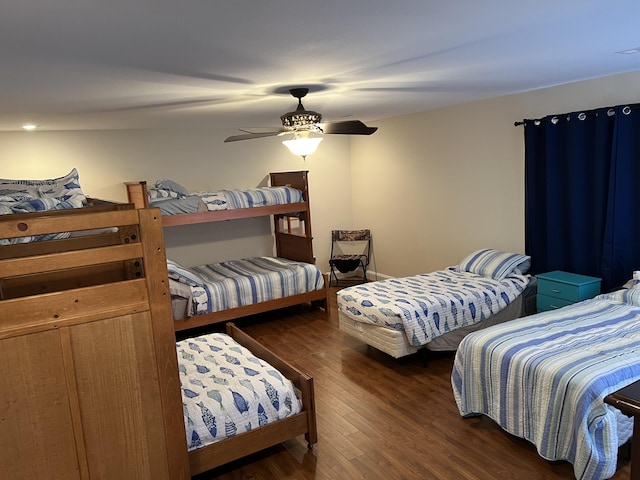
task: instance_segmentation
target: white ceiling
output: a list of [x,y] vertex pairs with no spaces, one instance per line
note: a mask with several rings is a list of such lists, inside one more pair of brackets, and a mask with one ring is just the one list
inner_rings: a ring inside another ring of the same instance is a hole
[[286,87],[307,86],[312,91],[304,100],[305,107],[323,113],[326,121],[360,119],[374,126],[378,119],[640,69],[640,55],[615,53],[640,46],[640,0],[538,0],[532,3],[513,0],[123,0],[3,0],[0,11],[0,131],[19,130],[22,123],[30,121],[45,130],[180,127],[224,128],[232,135],[239,128],[279,126],[279,116],[296,106]]

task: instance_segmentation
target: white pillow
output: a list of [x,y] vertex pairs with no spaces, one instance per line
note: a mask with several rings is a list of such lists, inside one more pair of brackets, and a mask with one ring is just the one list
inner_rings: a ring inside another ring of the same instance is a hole
[[191,286],[204,286],[203,281],[196,273],[182,266],[178,263],[174,261],[167,259],[167,263],[168,277],[181,283]]
[[617,302],[624,303],[634,306],[640,306],[640,289],[636,288],[629,288],[627,289],[622,289],[602,295],[598,298],[602,298]]

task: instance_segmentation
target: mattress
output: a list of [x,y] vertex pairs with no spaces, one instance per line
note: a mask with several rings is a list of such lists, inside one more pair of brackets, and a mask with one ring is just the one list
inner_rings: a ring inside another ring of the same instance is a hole
[[409,343],[404,331],[392,329],[384,326],[360,322],[350,317],[348,313],[339,310],[339,329],[344,332],[393,357],[398,358],[413,354],[423,347],[433,351],[452,351],[456,350],[462,338],[473,331],[517,318],[526,314],[524,297],[520,296],[501,312],[480,323],[461,328],[436,338],[423,346],[414,346]]
[[186,339],[176,343],[180,377],[187,443],[189,451],[299,413],[302,407],[293,383],[269,363],[254,356],[252,352],[224,333],[212,333],[207,335]]
[[258,207],[304,202],[302,191],[286,186],[274,186],[272,187],[260,187],[252,189],[235,189],[212,192],[200,192],[186,195],[177,193],[173,191],[155,188],[149,189],[149,206],[159,208],[162,215],[168,215],[190,213]]
[[[396,358],[414,353],[423,346],[433,350],[455,350],[461,339],[469,332],[535,312],[531,309],[534,305],[528,298],[535,298],[535,282],[530,277],[518,275],[500,282],[487,279],[473,274],[448,269],[416,276],[382,281],[347,288],[338,292],[339,327],[343,331]],[[417,324],[423,334],[421,338],[407,333],[405,317],[411,317],[412,324]]]
[[[256,257],[246,259],[229,261],[187,268],[182,266],[171,260],[167,262],[169,278],[188,287],[181,292],[173,287],[171,292],[174,305],[174,313],[181,311],[188,305],[188,316],[210,313],[320,290],[324,288],[324,279],[319,268],[315,265],[276,257]],[[180,301],[185,295],[184,291],[188,291],[190,295],[188,302]]]

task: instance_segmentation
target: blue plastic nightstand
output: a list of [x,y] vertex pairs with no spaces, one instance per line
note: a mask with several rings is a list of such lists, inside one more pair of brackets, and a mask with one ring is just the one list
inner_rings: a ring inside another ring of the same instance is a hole
[[536,275],[538,280],[537,291],[537,298],[536,303],[538,312],[547,311],[559,308],[587,299],[594,297],[600,293],[601,285],[601,279],[599,278],[561,271],[554,271]]

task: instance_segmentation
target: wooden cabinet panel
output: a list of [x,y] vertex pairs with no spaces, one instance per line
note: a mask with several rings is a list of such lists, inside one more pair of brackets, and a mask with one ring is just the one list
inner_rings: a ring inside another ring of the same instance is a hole
[[3,372],[0,376],[0,478],[26,480],[67,479],[71,480],[81,478],[76,457],[76,446],[67,390],[62,349],[57,331],[48,331],[0,340],[0,362]]
[[71,350],[79,400],[80,411],[89,468],[92,478],[126,478],[136,471],[136,478],[168,479],[167,452],[165,446],[162,405],[158,382],[149,311],[70,327]]

